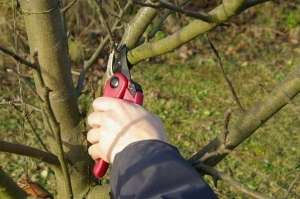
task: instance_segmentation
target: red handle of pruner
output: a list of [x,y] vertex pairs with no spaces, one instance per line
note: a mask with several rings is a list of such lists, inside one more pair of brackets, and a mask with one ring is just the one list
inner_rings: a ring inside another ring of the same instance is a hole
[[[137,90],[134,94],[131,90],[130,92],[130,84],[134,83],[129,81],[126,76],[121,73],[115,73],[105,84],[103,96],[112,97],[121,99],[137,104],[142,105],[143,103],[143,93],[141,89]],[[109,165],[110,164],[105,161],[101,159],[95,160],[95,164],[93,168],[93,175],[98,179],[104,176],[108,169]]]

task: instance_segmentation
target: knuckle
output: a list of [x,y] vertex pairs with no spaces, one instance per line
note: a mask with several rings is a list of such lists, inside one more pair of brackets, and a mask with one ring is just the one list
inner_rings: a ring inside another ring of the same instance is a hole
[[92,149],[93,145],[88,148],[88,153],[91,157],[92,155],[93,147]]
[[93,134],[92,136],[93,132],[91,129],[87,134],[87,140],[90,142],[92,142],[92,140]]
[[99,103],[101,102],[101,98],[97,98],[93,101],[92,105],[95,110],[97,108]]
[[87,121],[89,125],[91,124],[94,118],[94,113],[92,113],[88,115]]

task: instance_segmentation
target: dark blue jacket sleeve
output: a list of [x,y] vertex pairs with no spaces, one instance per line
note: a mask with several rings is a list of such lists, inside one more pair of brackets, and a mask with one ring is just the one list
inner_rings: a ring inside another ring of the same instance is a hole
[[112,188],[112,194],[114,199],[213,199],[217,198],[208,185],[202,180],[200,176],[182,157],[176,148],[164,142],[153,140],[147,140],[134,143],[128,146],[121,152],[116,155],[112,168],[111,184]]

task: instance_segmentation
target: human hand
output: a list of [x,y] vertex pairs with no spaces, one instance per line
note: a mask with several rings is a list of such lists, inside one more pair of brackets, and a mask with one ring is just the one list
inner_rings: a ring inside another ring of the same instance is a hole
[[152,114],[139,105],[115,98],[103,97],[99,97],[93,103],[94,112],[89,115],[88,119],[88,123],[91,128],[87,135],[87,139],[92,145],[89,147],[88,151],[91,157],[95,160],[100,158],[108,162],[112,163],[116,154],[122,151],[128,145],[135,142],[145,140],[150,140],[154,139],[164,141],[166,142],[165,131],[162,123],[158,117]]

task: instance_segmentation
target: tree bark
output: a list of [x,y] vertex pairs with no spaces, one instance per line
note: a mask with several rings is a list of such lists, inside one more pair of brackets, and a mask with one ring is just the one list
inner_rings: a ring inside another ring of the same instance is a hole
[[130,49],[134,48],[145,31],[148,26],[152,21],[157,14],[157,10],[153,8],[147,7],[145,7],[140,9],[134,18],[130,23],[126,30],[122,39],[122,44],[126,44],[126,46]]
[[[59,0],[21,0],[20,3],[25,22],[31,53],[37,52],[43,84],[40,82],[35,74],[35,81],[38,92],[43,101],[48,101],[52,110],[61,133],[62,140],[64,144],[64,148],[67,158],[70,162],[69,167],[75,198],[82,198],[88,192],[89,186],[89,181],[88,156],[84,148],[85,139],[81,132],[79,127],[80,119],[80,114],[78,108],[76,95],[72,80],[71,69],[68,52],[68,47],[66,33],[66,29],[62,15],[60,11],[60,4]],[[64,184],[64,179],[60,168],[54,168],[57,181],[57,188],[58,198],[68,198]],[[48,129],[49,134],[47,139],[50,144],[52,153],[58,155],[58,148],[57,143],[52,140],[54,135],[50,135],[50,130]],[[43,85],[49,92],[48,99],[45,98]],[[44,115],[44,120],[50,119]]]
[[228,20],[233,16],[239,13],[242,7],[246,0],[224,0],[222,4],[217,7],[210,12],[208,14],[214,17],[219,23],[211,23],[205,22],[201,20],[194,20],[186,26],[182,28],[178,31],[171,35],[165,38],[158,41],[145,43],[129,51],[128,55],[128,59],[131,64],[135,64],[145,59],[156,56],[164,54],[173,50],[190,41],[201,34],[202,34],[211,30],[221,23],[222,23]]
[[[214,166],[226,157],[229,153],[214,153],[221,149],[221,152],[224,147],[227,149],[232,150],[234,149],[243,142],[254,133],[260,127],[265,123],[275,114],[288,104],[299,94],[300,90],[300,65],[291,71],[285,81],[279,84],[277,88],[254,106],[248,111],[240,115],[238,120],[233,124],[232,124],[226,139],[224,143],[224,136],[220,135],[203,148],[196,154],[190,159],[191,163],[197,168],[197,162],[200,161],[205,164],[210,166]],[[213,154],[206,158],[208,154]]]

